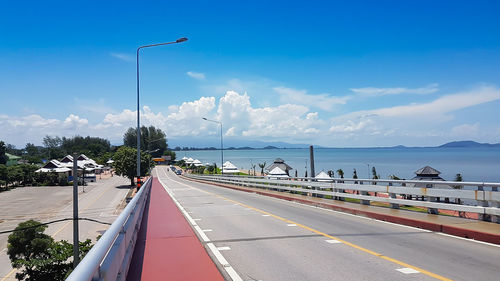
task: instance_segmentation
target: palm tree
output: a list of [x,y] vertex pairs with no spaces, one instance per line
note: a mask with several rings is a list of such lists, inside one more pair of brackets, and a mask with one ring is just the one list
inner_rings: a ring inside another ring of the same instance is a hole
[[255,170],[256,166],[255,164],[250,165],[252,166],[253,174],[254,177],[256,174]]
[[259,163],[258,165],[261,169],[261,176],[265,175],[264,174],[264,169],[266,164],[265,160],[264,163]]
[[340,178],[344,178],[344,173],[342,169],[339,169],[336,171],[337,173],[340,177]]
[[334,171],[333,170],[329,170],[327,173],[329,177],[333,178],[334,176]]

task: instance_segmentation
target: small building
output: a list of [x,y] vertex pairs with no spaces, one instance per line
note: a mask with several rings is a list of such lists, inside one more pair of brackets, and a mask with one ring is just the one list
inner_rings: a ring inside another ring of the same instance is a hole
[[333,182],[333,180],[328,174],[323,171],[320,172],[320,173],[315,176],[315,179],[319,182]]
[[444,181],[444,179],[439,176],[442,173],[437,170],[429,166],[425,166],[414,172],[416,175],[412,180],[434,181]]
[[293,169],[292,167],[287,164],[286,164],[284,160],[280,158],[278,158],[274,160],[273,164],[272,164],[265,169],[269,173],[277,167],[278,167],[283,171],[285,172],[288,177],[290,175],[289,172],[289,171]]
[[229,161],[226,161],[223,165],[223,174],[233,174],[238,173],[240,172],[236,166]]
[[5,154],[7,158],[6,166],[8,166],[17,165],[19,160],[21,160],[21,157],[7,153],[5,153]]
[[280,179],[289,178],[289,175],[283,170],[280,167],[276,166],[267,174],[267,177],[270,179]]

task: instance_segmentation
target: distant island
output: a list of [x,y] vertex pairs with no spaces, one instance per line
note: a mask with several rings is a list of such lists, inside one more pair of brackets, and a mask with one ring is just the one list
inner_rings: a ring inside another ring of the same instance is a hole
[[493,144],[485,143],[480,143],[473,141],[456,141],[452,142],[449,142],[438,147],[443,148],[449,148],[468,147],[500,147],[500,143]]
[[[487,143],[480,143],[473,141],[454,141],[442,145],[431,147],[424,147],[427,148],[464,148],[487,147],[500,147],[500,143],[493,144]],[[272,145],[261,147],[252,147],[248,146],[238,147],[231,146],[223,149],[225,150],[243,150],[282,149],[303,149],[308,147],[307,145],[303,145],[303,147],[286,147],[286,144],[287,143],[283,143],[285,146],[279,147]],[[220,148],[212,147],[202,147],[204,148],[196,147],[180,147],[178,146],[171,150],[178,151],[187,151],[210,150],[220,150]],[[410,147],[402,145],[396,145],[398,146],[386,147],[363,147],[366,148],[378,148],[376,149],[385,148],[422,148],[420,147]],[[315,148],[334,148],[332,147],[327,147],[315,146]]]

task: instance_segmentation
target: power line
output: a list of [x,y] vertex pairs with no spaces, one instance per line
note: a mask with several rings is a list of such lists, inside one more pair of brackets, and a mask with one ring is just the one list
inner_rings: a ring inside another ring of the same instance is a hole
[[[18,231],[22,231],[39,227],[40,226],[47,225],[55,223],[64,221],[73,220],[73,218],[62,218],[64,219],[60,219],[43,223],[38,224],[33,226],[26,227],[17,229],[0,231],[0,234],[4,234],[13,232]],[[111,223],[107,222],[103,222],[95,219],[87,218],[78,218],[78,220],[84,220],[98,223],[107,225],[111,225]]]

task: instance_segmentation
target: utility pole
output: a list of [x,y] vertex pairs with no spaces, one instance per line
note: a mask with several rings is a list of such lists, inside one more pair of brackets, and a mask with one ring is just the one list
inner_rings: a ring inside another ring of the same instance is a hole
[[74,257],[73,264],[73,268],[76,268],[79,262],[79,227],[78,222],[79,224],[78,217],[78,171],[77,158],[78,156],[75,152],[73,155],[73,259]]

